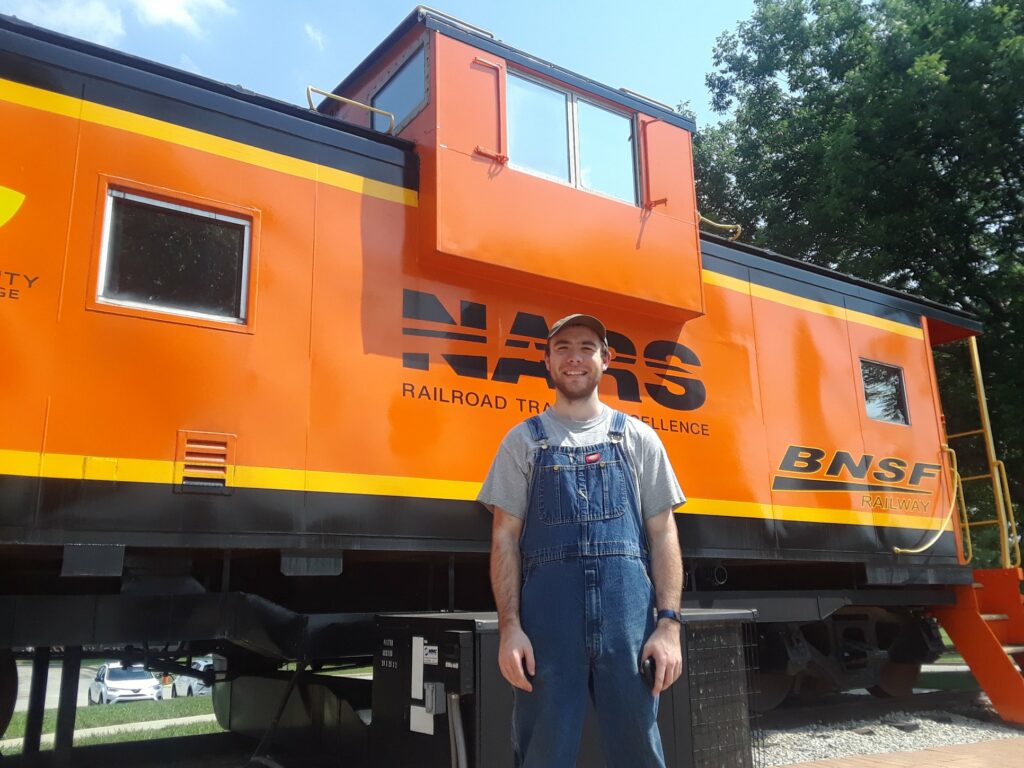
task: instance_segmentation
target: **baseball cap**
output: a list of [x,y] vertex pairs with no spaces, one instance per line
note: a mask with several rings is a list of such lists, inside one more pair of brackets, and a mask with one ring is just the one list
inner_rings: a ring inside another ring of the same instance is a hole
[[591,329],[597,334],[602,343],[607,344],[607,332],[603,323],[594,316],[586,314],[575,313],[564,317],[558,320],[551,326],[547,337],[549,341],[565,327],[577,325],[583,326]]

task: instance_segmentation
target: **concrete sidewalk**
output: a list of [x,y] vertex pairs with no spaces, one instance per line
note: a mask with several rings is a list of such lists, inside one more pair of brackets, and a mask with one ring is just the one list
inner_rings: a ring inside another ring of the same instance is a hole
[[975,743],[931,748],[923,751],[866,755],[799,764],[799,768],[1008,768],[1014,765],[1021,765],[1024,760],[1024,736]]
[[[105,735],[117,733],[150,730],[157,730],[168,727],[204,722],[215,721],[217,717],[213,714],[207,714],[180,718],[146,721],[75,730],[75,739],[92,736]],[[21,738],[0,740],[0,749],[12,748],[21,746],[22,742]],[[52,746],[55,736],[52,732],[41,736],[41,747]]]

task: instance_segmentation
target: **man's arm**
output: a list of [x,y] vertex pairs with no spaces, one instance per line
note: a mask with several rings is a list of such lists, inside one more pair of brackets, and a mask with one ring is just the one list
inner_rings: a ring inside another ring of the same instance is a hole
[[491,582],[499,619],[499,667],[506,680],[514,686],[528,692],[532,692],[532,686],[523,670],[531,676],[535,675],[535,664],[532,645],[520,625],[520,603],[521,565],[519,541],[524,521],[495,506],[493,510],[492,540],[490,570]]
[[[683,570],[681,554],[674,514],[669,509],[647,519],[645,525],[650,550],[653,579],[656,596],[656,606],[660,609],[671,609],[678,612],[681,604]],[[654,657],[656,676],[652,693],[656,695],[671,686],[678,678],[682,671],[680,640],[681,625],[670,618],[659,621],[654,632],[644,646],[641,659]]]

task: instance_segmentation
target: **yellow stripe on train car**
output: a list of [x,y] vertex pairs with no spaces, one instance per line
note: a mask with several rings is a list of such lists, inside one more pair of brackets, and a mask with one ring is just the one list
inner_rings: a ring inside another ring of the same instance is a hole
[[923,341],[924,334],[922,329],[846,308],[806,298],[723,274],[703,269],[702,278],[704,283],[798,309],[898,334]]
[[[295,469],[236,465],[231,487],[264,490],[274,490],[468,501],[475,500],[481,486],[479,482],[426,478],[301,470]],[[96,480],[174,485],[175,462],[169,461],[47,453],[42,454],[26,451],[0,450],[0,475],[69,479]],[[790,506],[716,499],[693,498],[676,513],[787,521],[936,530],[934,518],[876,511]]]
[[146,116],[6,80],[0,78],[0,100],[6,102],[140,135],[236,161],[373,197],[414,207],[418,205],[418,191],[364,177],[353,173],[292,157]]

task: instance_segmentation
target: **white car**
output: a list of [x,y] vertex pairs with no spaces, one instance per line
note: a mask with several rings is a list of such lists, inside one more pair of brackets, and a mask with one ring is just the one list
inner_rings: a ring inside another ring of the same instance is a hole
[[205,685],[202,675],[213,670],[213,658],[206,657],[194,660],[191,664],[191,669],[196,671],[196,675],[182,674],[175,677],[171,687],[171,694],[172,698],[183,696],[197,696],[211,694],[213,685]]
[[140,666],[123,667],[120,663],[105,663],[99,669],[94,680],[90,685],[87,694],[88,704],[106,704],[129,701],[158,700],[163,699],[163,687],[154,674]]

